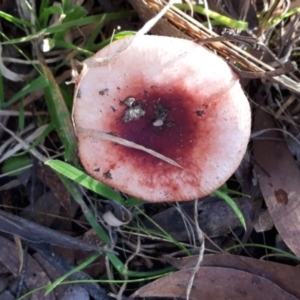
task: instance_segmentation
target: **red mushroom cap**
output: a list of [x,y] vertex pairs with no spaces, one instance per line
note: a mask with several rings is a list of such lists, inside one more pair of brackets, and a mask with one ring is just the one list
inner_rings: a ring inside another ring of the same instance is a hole
[[[251,119],[249,103],[239,83],[239,78],[221,58],[191,41],[175,38],[156,36],[142,36],[135,39],[132,45],[125,51],[111,60],[107,65],[90,67],[84,76],[77,81],[78,90],[74,100],[74,119],[75,127],[106,133],[130,141],[161,154],[177,162],[181,167],[175,166],[144,151],[125,146],[78,131],[79,155],[85,170],[94,178],[118,190],[141,199],[154,202],[165,201],[186,201],[205,196],[221,186],[237,168],[245,153],[250,133]],[[95,54],[94,58],[105,58],[117,52],[124,41],[119,39]]]

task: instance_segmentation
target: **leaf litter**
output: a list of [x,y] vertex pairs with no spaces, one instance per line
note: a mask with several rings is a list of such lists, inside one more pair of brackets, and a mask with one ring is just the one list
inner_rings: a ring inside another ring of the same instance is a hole
[[[189,12],[173,7],[167,11],[152,29],[150,33],[168,35],[195,40],[217,53],[239,69],[239,75],[251,74],[251,78],[245,78],[241,81],[252,103],[254,126],[249,150],[234,179],[228,182],[229,193],[241,209],[246,220],[247,232],[243,231],[236,218],[224,202],[214,198],[199,201],[197,208],[199,224],[205,235],[206,250],[191,287],[190,299],[198,299],[200,295],[208,299],[223,299],[227,297],[234,299],[263,297],[267,299],[293,299],[300,298],[297,280],[300,276],[294,259],[269,258],[284,264],[244,257],[245,255],[260,256],[278,254],[267,249],[263,252],[257,251],[254,246],[228,251],[239,255],[207,255],[208,251],[218,251],[225,254],[228,247],[250,242],[274,246],[274,236],[279,235],[288,247],[287,254],[300,256],[299,235],[299,145],[299,73],[297,69],[291,73],[285,74],[292,61],[298,62],[298,52],[299,18],[297,12],[286,17],[286,13],[295,11],[299,1],[266,1],[262,4],[257,2],[231,0],[220,5],[215,1],[207,1],[208,8],[232,19],[247,21],[252,33],[235,31],[233,36],[222,35],[223,29],[220,25],[213,26],[213,31],[207,29],[203,24],[208,19],[194,12],[192,17]],[[33,289],[54,280],[59,276],[71,270],[73,264],[87,257],[90,252],[82,249],[99,250],[98,241],[91,241],[91,245],[57,231],[62,230],[71,235],[80,236],[89,229],[72,198],[58,177],[47,170],[42,174],[40,165],[30,169],[28,182],[19,180],[17,185],[6,186],[12,180],[5,174],[1,174],[0,181],[1,204],[4,212],[1,218],[0,231],[8,233],[0,235],[1,241],[0,253],[1,267],[17,279],[25,280],[27,287]],[[155,221],[156,226],[131,207],[133,219],[129,222],[116,222],[116,228],[107,228],[113,243],[121,247],[124,261],[134,252],[133,258],[128,261],[128,268],[135,270],[153,265],[157,268],[161,262],[173,265],[174,261],[160,255],[176,252],[181,247],[187,247],[186,252],[199,248],[201,244],[197,239],[197,228],[193,219],[193,203],[186,203],[180,209],[164,204],[142,204],[141,209]],[[39,124],[46,125],[39,114],[46,111],[43,102],[44,90],[36,89],[22,100],[0,108],[12,110],[13,114],[1,115],[0,149],[18,154],[27,149],[40,161],[45,161],[47,157],[63,154],[60,140],[55,133],[50,133],[37,147],[29,148],[41,130],[30,114],[39,118]],[[181,257],[181,265],[174,266],[181,270],[138,289],[137,285],[133,286],[136,296],[184,297],[199,257]],[[164,1],[148,0],[128,0],[135,10],[140,19],[132,18],[129,23],[133,28],[122,28],[128,30],[139,27],[162,11]],[[17,75],[30,74],[31,68],[14,66],[15,53],[8,55],[8,47],[3,44],[1,65]],[[45,64],[59,62],[65,57],[69,60],[72,56],[81,61],[83,57],[75,51],[59,50],[54,59],[46,57]],[[260,235],[264,239],[257,239],[258,234],[253,231],[259,219],[266,211],[273,221]],[[132,9],[123,1],[103,1],[103,12]],[[106,292],[97,283],[84,288],[97,299],[110,299]],[[62,69],[55,77],[48,76],[56,90],[58,99],[62,100],[56,82],[61,84],[71,72]],[[23,240],[25,260],[31,263],[21,264],[19,249],[8,238],[13,235],[19,235]],[[26,108],[25,119],[29,129],[28,133],[19,132],[17,116],[21,116],[21,107]],[[99,196],[83,193],[84,197],[94,200],[101,215],[108,209]],[[5,100],[9,100],[18,90],[5,79],[4,92]],[[66,251],[54,245],[56,251],[51,251],[43,244],[52,241],[56,245],[72,248]],[[109,38],[113,32],[106,26],[100,29],[102,37]],[[100,268],[93,271],[94,277],[104,273],[103,261],[99,260]],[[7,286],[6,292],[16,295],[23,295],[22,284],[19,292]],[[129,44],[124,44],[117,55],[130,50],[130,43],[135,41],[133,36]],[[55,299],[54,292],[46,296],[41,292],[38,299]],[[52,277],[47,270],[47,260],[57,273]],[[11,10],[6,0],[2,2],[3,11]],[[68,220],[60,221],[62,217],[76,219],[77,225]],[[245,195],[230,194],[233,188]],[[62,299],[66,290],[62,289],[57,299]],[[11,36],[7,25],[3,21],[4,30]],[[25,254],[28,246],[35,254]],[[170,236],[181,244],[170,243]],[[74,32],[70,31],[67,38],[73,39]],[[144,31],[148,31],[153,24],[148,23]],[[76,279],[87,278],[83,272]],[[84,29],[80,34],[88,34],[92,32]],[[45,217],[38,217],[41,208]],[[19,215],[17,211],[25,208],[25,212]],[[26,273],[19,274],[20,265]],[[40,227],[46,224],[56,229]],[[45,200],[51,208],[42,205]],[[78,255],[76,248],[85,253]],[[252,80],[254,76],[265,79]],[[26,203],[19,203],[22,196]],[[35,274],[41,274],[40,278],[35,278]],[[94,13],[92,4],[89,12]],[[69,160],[73,159],[70,149]],[[111,274],[107,272],[106,276],[111,279]],[[156,234],[150,234],[155,228]],[[39,261],[39,266],[32,261]],[[40,185],[42,191],[37,192]]]
[[[263,295],[265,299],[299,299],[300,293],[298,282],[299,269],[275,263],[258,260],[241,256],[225,255],[205,255],[200,268],[196,276],[190,299],[199,299],[199,295],[206,299],[256,299]],[[192,256],[181,259],[180,264],[175,266],[181,270],[176,272],[166,278],[159,279],[141,288],[132,295],[134,297],[177,297],[184,298],[184,294],[187,286],[187,280],[191,273],[190,266],[196,263],[197,257]],[[188,269],[184,266],[188,264]]]

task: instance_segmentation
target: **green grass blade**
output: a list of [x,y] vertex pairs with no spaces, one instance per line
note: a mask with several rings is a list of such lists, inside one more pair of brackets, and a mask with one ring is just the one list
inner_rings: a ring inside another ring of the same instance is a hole
[[[105,231],[97,221],[87,205],[85,203],[81,195],[75,187],[73,183],[71,183],[66,177],[59,175],[60,178],[74,199],[81,207],[83,213],[89,223],[98,235],[104,242],[108,243],[110,242],[110,238],[109,237]],[[123,263],[117,258],[117,256],[111,253],[107,253],[106,256],[107,255],[110,261],[116,269],[119,272],[124,275],[127,274],[127,269]]]
[[89,223],[98,235],[104,242],[108,243],[110,240],[109,236],[107,235],[105,231],[97,221],[94,216],[94,215],[84,201],[81,195],[77,189],[71,181],[67,178],[63,176],[59,175],[59,177],[74,199],[81,207],[83,213]]
[[[242,30],[247,30],[248,26],[248,23],[243,21],[235,20],[210,10],[206,10],[203,6],[199,5],[192,5],[194,11],[205,16],[207,15],[209,18],[213,19],[219,23],[220,24],[228,26],[228,27],[237,29]],[[188,4],[175,4],[176,7],[182,10],[190,10],[191,6]]]
[[73,274],[83,269],[88,266],[96,259],[101,255],[101,252],[97,252],[91,256],[85,261],[79,265],[75,267],[70,271],[57,279],[51,284],[48,287],[45,292],[45,296],[47,295],[57,287],[60,283]]
[[15,17],[0,10],[0,17],[13,24],[14,25],[18,24],[19,25],[25,26],[31,28],[36,28],[36,26],[35,25],[31,23],[20,19]]
[[9,176],[16,176],[22,173],[23,171],[24,170],[18,171],[18,169],[31,165],[29,164],[32,164],[32,158],[26,155],[19,155],[17,156],[12,156],[6,160],[1,168],[1,173],[4,174],[9,173]]
[[275,24],[285,19],[290,17],[295,14],[299,14],[300,12],[300,7],[297,7],[295,8],[291,10],[290,10],[284,14],[277,17],[273,18],[268,21],[268,24],[271,25]]
[[90,50],[94,43],[96,39],[99,34],[100,30],[103,26],[105,19],[105,17],[104,14],[102,18],[95,27],[90,35],[89,35],[85,44],[85,47]]
[[93,52],[88,51],[73,44],[62,40],[54,40],[55,46],[56,47],[64,48],[69,49],[75,50],[89,57],[93,55]]
[[7,41],[1,43],[2,45],[13,44],[21,43],[30,41],[39,37],[55,33],[66,30],[73,27],[78,27],[88,25],[92,23],[98,23],[105,15],[105,21],[118,19],[126,17],[130,17],[137,16],[137,13],[134,11],[127,11],[129,12],[109,13],[104,15],[102,14],[83,18],[79,20],[76,20],[65,23],[62,24],[49,27],[38,32],[25,37],[15,39]]
[[[97,221],[87,205],[85,203],[77,189],[75,188],[74,184],[69,181],[69,179],[63,176],[59,175],[60,178],[76,202],[80,205],[85,216],[89,223],[98,235],[104,242],[108,243],[111,240],[104,230]],[[153,276],[174,270],[174,268],[170,267],[161,270],[145,272],[138,272],[129,270],[115,254],[111,253],[105,253],[114,267],[120,274],[128,276],[137,277]],[[53,161],[54,160],[50,160],[45,163],[51,167],[53,167]],[[55,162],[54,166],[58,166]],[[64,162],[60,162],[64,164]],[[69,176],[69,171],[68,174]]]
[[[190,255],[190,254],[187,248],[175,239],[169,234],[160,226],[154,221],[146,214],[140,209],[137,206],[137,209],[139,212],[141,214],[158,229],[159,229],[161,233],[158,233],[156,232],[157,235],[171,242],[188,255]],[[147,233],[147,230],[144,230],[145,233]],[[154,230],[153,232],[155,232]]]
[[40,13],[39,17],[39,21],[42,27],[42,28],[46,28],[49,21],[50,16],[53,15],[57,14],[58,15],[62,14],[63,12],[62,8],[58,5],[52,5],[54,6],[50,6],[44,9],[43,9],[42,13]]
[[45,34],[49,34],[58,32],[66,30],[72,27],[78,27],[88,25],[93,23],[97,23],[102,20],[102,19],[104,15],[105,21],[106,21],[118,19],[122,18],[127,17],[137,16],[137,13],[133,11],[127,11],[129,12],[110,13],[103,15],[103,14],[92,16],[86,17],[79,20],[75,20],[58,25],[50,27],[46,29],[45,30]]
[[65,11],[67,10],[70,5],[70,0],[62,0],[62,4]]
[[64,20],[66,23],[70,21],[78,20],[86,16],[88,12],[86,10],[84,7],[77,5],[73,6],[72,5],[71,9],[65,10],[66,16]]
[[240,196],[250,198],[250,195],[245,194],[234,190],[228,189],[227,185],[226,183],[222,185],[218,190],[226,194],[231,194]]
[[60,174],[61,174],[81,185],[94,192],[106,198],[114,200],[118,202],[123,205],[124,202],[120,194],[116,192],[112,189],[94,179],[80,170],[76,168],[69,164],[59,160],[48,160],[45,164],[49,166]]
[[30,146],[30,147],[22,152],[21,153],[25,154],[29,152],[30,150],[34,148],[43,140],[49,135],[51,131],[55,129],[53,123],[53,122],[49,124],[48,124],[44,130]]
[[39,76],[39,77],[31,81],[29,84],[24,87],[18,92],[10,99],[6,102],[1,104],[0,105],[1,108],[5,108],[12,105],[14,103],[26,95],[38,90],[45,88],[48,84],[48,82],[45,76]]
[[135,206],[141,205],[146,203],[145,202],[145,201],[139,199],[134,197],[132,197],[128,198],[125,202],[125,206],[128,208]]
[[101,49],[106,46],[112,41],[118,40],[124,38],[124,37],[136,34],[136,32],[134,31],[122,31],[124,32],[120,32],[114,35],[112,39],[110,38],[107,39],[98,44],[94,45],[90,50],[94,52],[95,51],[99,51],[97,50]]
[[240,248],[243,247],[254,247],[261,248],[273,251],[273,252],[282,256],[296,260],[300,262],[300,258],[293,254],[277,248],[265,245],[258,244],[252,243],[248,243],[246,244],[242,244],[236,245],[229,247],[226,249],[224,250],[228,252],[234,249]]
[[[70,10],[69,8],[66,12],[65,8],[64,11],[65,17],[62,23],[63,24],[67,24],[67,23],[76,21],[84,19],[84,18],[87,14],[87,12],[82,6],[74,5],[76,6],[72,6]],[[53,39],[58,40],[63,40],[67,31],[68,30],[62,30],[60,31],[55,33]]]
[[217,196],[225,200],[235,213],[239,219],[239,220],[246,231],[246,223],[244,217],[242,213],[239,209],[237,205],[234,201],[233,199],[223,192],[219,190],[216,190],[216,191],[212,193],[212,195]]
[[41,16],[44,10],[46,10],[49,6],[50,8],[49,1],[50,0],[41,0],[40,2],[39,11],[38,15]]
[[42,68],[44,74],[48,80],[48,86],[44,88],[45,96],[46,101],[48,110],[57,132],[59,136],[61,141],[65,148],[64,158],[67,160],[71,159],[75,154],[77,150],[77,146],[76,139],[71,120],[70,113],[67,107],[63,97],[52,73],[45,63],[40,59]]

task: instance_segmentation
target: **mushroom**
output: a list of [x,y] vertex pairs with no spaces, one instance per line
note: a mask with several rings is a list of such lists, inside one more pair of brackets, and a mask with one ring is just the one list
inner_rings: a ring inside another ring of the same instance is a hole
[[[87,172],[96,179],[122,192],[150,202],[171,201],[186,201],[206,196],[222,185],[235,171],[243,158],[250,135],[251,117],[249,103],[240,85],[238,77],[223,59],[191,41],[176,38],[157,36],[140,36],[135,39],[130,47],[118,55],[111,55],[118,52],[125,40],[115,41],[95,54],[94,59],[112,57],[108,64],[102,64],[89,67],[87,71],[77,79],[73,111],[74,125],[77,132],[79,155],[82,164]],[[116,137],[143,147],[138,149],[115,141]],[[112,140],[92,134],[96,132],[111,136]],[[153,155],[151,151],[162,156]]]

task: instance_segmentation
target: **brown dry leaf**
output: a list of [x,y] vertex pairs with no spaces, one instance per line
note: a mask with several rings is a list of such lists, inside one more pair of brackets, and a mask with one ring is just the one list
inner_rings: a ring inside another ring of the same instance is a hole
[[[209,300],[222,299],[241,300],[239,299],[254,300],[261,299],[268,300],[279,299],[294,300],[298,299],[282,289],[271,281],[262,277],[243,271],[229,268],[215,267],[201,267],[197,273],[194,280],[190,296],[190,299],[204,299]],[[155,281],[141,288],[132,295],[132,297],[180,297],[185,298],[187,286],[194,269],[185,269]]]
[[20,215],[21,217],[44,226],[50,227],[53,223],[55,221],[56,217],[59,213],[60,205],[57,199],[51,191],[49,191],[45,193],[31,204],[26,207],[22,212]]
[[37,169],[37,177],[40,180],[49,188],[66,211],[68,215],[70,215],[70,211],[71,201],[70,195],[66,188],[61,181],[58,176],[56,172],[55,172],[49,167],[45,165],[44,164],[41,168],[40,165]]
[[[201,230],[210,238],[219,236],[230,233],[230,231],[241,226],[241,224],[237,216],[227,203],[222,199],[215,197],[207,196],[209,197],[202,198],[198,203],[198,220]],[[191,233],[186,226],[182,213],[191,220],[193,220],[194,212],[194,201],[191,202],[183,203],[178,206],[182,207],[180,212],[175,206],[158,213],[151,217],[152,220],[175,239],[178,241],[188,241]],[[249,211],[257,210],[260,206],[260,202],[255,199],[251,201],[247,198],[243,198],[234,200],[244,215]],[[158,231],[157,226],[150,221],[146,221],[145,226],[151,230]],[[195,233],[195,227],[191,221],[191,228]]]
[[[249,239],[253,230],[253,228],[257,227],[256,225],[260,215],[261,209],[263,202],[258,185],[253,185],[252,178],[253,180],[253,168],[252,155],[247,151],[240,165],[236,171],[235,170],[235,175],[241,187],[241,192],[245,195],[249,195],[251,198],[243,196],[241,201],[246,202],[242,212],[246,222],[246,230],[243,235],[241,239],[242,244],[246,243]],[[236,250],[240,251],[239,252],[243,250],[241,248]],[[260,228],[262,229],[262,225]]]
[[[43,270],[35,260],[29,255],[27,257],[27,265],[25,266],[24,283],[28,290],[29,291],[41,286],[45,285],[50,284],[50,280]],[[18,277],[19,273],[20,260],[19,259],[19,252],[16,245],[8,240],[0,236],[0,245],[1,243],[0,252],[0,260],[6,267],[6,268],[10,270],[15,277]],[[54,300],[55,298],[53,292],[46,296],[44,294],[44,290],[40,290],[32,294],[30,298],[25,299],[43,299]]]
[[[85,268],[84,272],[91,276],[93,278],[98,278],[98,277],[103,275],[106,271],[105,260],[105,255],[101,255],[90,265]],[[84,233],[83,240],[84,242],[89,244],[101,246],[104,246],[104,242],[100,239],[98,235],[94,230],[95,229],[91,229],[88,231]],[[75,255],[75,259],[78,265],[82,263],[90,257],[91,253],[86,251],[76,250],[74,254]]]
[[[281,133],[273,130],[265,133],[259,136],[260,140],[254,140],[253,145],[253,150],[255,166],[261,190],[269,210],[270,214],[279,233],[286,244],[297,256],[300,256],[300,221],[299,217],[300,213],[300,171]],[[276,128],[274,118],[259,108],[254,119],[254,133],[265,129]]]
[[[290,266],[277,263],[240,256],[216,254],[214,255],[204,255],[204,257],[201,265],[204,266],[231,268],[237,270],[244,271],[264,278],[269,280],[291,294],[300,299],[300,287],[299,285],[300,269],[295,267]],[[195,266],[198,256],[192,256],[180,258],[176,258],[168,256],[165,256],[166,261],[179,269],[187,269]]]
[[[35,253],[33,256],[34,259],[38,262],[41,267],[45,272],[51,281],[52,282],[58,278],[62,275],[62,273],[55,269],[55,267],[42,257],[40,253]],[[62,299],[63,296],[68,287],[72,286],[71,285],[67,285],[63,284],[64,285],[57,285],[54,291],[55,291],[56,299]]]

